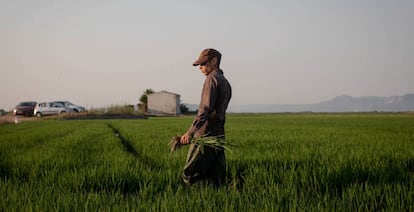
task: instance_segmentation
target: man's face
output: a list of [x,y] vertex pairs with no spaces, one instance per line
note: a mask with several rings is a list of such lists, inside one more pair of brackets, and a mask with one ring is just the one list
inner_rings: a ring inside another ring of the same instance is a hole
[[217,58],[213,58],[213,59],[202,64],[201,63],[199,67],[201,71],[205,76],[206,76],[211,73],[211,72],[215,70],[215,64],[214,66],[216,59]]

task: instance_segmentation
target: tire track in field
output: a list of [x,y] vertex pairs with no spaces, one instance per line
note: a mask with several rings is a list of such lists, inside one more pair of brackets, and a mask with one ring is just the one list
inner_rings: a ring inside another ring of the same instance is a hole
[[11,176],[12,171],[11,170],[11,166],[7,160],[6,161],[7,157],[3,154],[0,154],[0,178],[5,179],[6,179]]
[[124,148],[125,151],[130,154],[135,158],[137,159],[143,164],[150,169],[160,171],[163,167],[153,159],[152,158],[147,156],[142,152],[138,152],[131,143],[119,132],[120,131],[110,124],[106,125],[112,130],[114,134],[119,140]]

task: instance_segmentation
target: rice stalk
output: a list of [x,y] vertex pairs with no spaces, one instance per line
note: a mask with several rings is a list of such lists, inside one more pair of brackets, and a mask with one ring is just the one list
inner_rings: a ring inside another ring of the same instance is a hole
[[[204,153],[204,146],[208,146],[213,148],[217,150],[224,149],[228,150],[229,152],[233,153],[231,149],[228,147],[229,145],[225,140],[223,135],[219,135],[221,136],[205,136],[198,138],[192,138],[190,141],[191,144],[195,144],[199,145],[202,153]],[[173,139],[169,142],[170,152],[171,153],[181,148],[184,144],[180,143],[181,138],[180,136],[176,136],[172,138]]]

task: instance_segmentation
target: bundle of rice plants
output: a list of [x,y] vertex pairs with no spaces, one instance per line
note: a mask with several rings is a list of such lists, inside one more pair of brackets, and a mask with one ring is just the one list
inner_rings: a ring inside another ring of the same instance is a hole
[[174,137],[173,137],[171,141],[170,141],[168,145],[169,145],[170,149],[170,153],[172,153],[178,149],[182,146],[181,141],[180,143],[181,138],[180,136],[176,136]]
[[[232,152],[230,148],[229,149],[229,144],[225,141],[224,136],[203,136],[199,138],[192,138],[190,141],[191,144],[195,144],[199,145],[202,153],[204,153],[204,146],[208,146],[218,150],[221,149],[225,149],[231,152]],[[180,136],[176,136],[172,138],[173,139],[169,142],[170,152],[171,153],[181,148],[184,144],[180,143],[181,138]]]

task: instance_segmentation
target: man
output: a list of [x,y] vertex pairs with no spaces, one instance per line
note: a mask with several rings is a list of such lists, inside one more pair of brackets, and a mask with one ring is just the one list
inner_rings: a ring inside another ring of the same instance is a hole
[[[225,116],[227,107],[231,98],[232,92],[230,84],[224,76],[223,72],[220,68],[221,53],[214,49],[209,48],[202,51],[199,57],[193,64],[193,66],[198,66],[201,71],[206,77],[204,83],[198,112],[191,126],[181,138],[180,142],[183,144],[189,144],[192,138],[209,137],[217,137],[224,138],[225,132],[224,128],[225,122]],[[225,183],[226,167],[224,148],[216,149],[205,145],[203,152],[197,144],[191,144],[187,157],[183,172],[183,178],[185,183],[191,185],[200,180],[207,180],[218,186]]]

